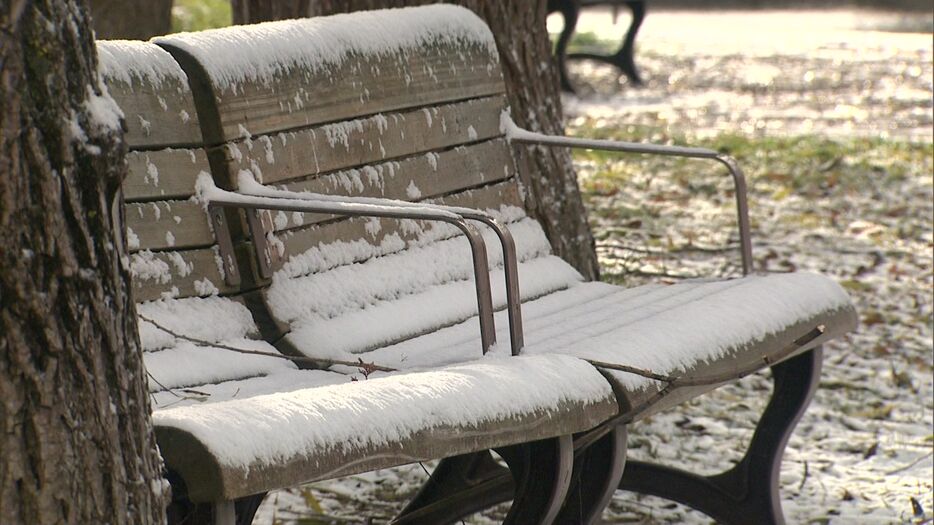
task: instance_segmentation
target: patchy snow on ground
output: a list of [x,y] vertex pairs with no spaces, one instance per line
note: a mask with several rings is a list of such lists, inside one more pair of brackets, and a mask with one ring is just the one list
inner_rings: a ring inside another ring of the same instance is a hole
[[[932,34],[889,31],[912,23],[896,16],[857,12],[649,13],[637,40],[636,60],[647,85],[634,89],[607,66],[584,62],[570,64],[579,95],[565,98],[569,134],[590,136],[714,141],[728,133],[765,151],[737,151],[749,177],[757,269],[770,271],[811,270],[833,277],[847,289],[861,313],[859,331],[826,346],[822,384],[787,447],[781,476],[783,505],[789,523],[923,523],[932,519],[934,481],[934,298],[932,294],[934,259],[934,182],[932,178]],[[728,178],[704,161],[628,160],[583,155],[576,157],[579,176],[591,213],[605,278],[629,286],[660,280],[672,282],[700,275],[735,275],[738,271],[734,220]],[[669,463],[701,473],[718,473],[740,458],[772,386],[767,373],[755,375],[633,426],[629,437],[630,457]],[[262,507],[256,523],[385,523],[412,496],[434,465],[415,464],[271,493]],[[710,518],[663,500],[618,491],[603,518],[610,523],[710,523]],[[577,27],[604,40],[618,41],[628,21],[614,27],[609,12],[587,11]],[[468,519],[465,523],[496,523],[504,516],[502,507]]]

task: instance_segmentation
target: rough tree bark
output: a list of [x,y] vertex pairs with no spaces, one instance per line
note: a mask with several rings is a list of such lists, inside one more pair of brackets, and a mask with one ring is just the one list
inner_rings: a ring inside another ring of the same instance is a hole
[[171,29],[171,16],[172,0],[90,0],[92,16],[92,25],[98,39],[123,39],[146,40],[152,37],[169,33]]
[[86,5],[66,0],[7,0],[0,11],[0,284],[0,523],[156,523],[164,521],[166,493],[150,420],[150,408],[127,270],[124,264],[125,243],[118,192],[125,171],[125,148],[115,103],[103,93],[96,76],[96,58]]
[[[501,59],[514,121],[524,128],[551,134],[560,134],[564,131],[558,77],[546,29],[546,0],[503,1],[499,0],[449,0],[472,9],[490,26],[501,52]],[[599,270],[594,245],[569,152],[563,149],[529,148],[523,147],[515,148],[520,164],[520,175],[526,188],[526,204],[532,215],[539,219],[557,254],[574,266],[588,279],[597,279]],[[248,16],[234,19],[241,23],[266,20],[271,8],[288,10],[290,17],[306,13],[313,16],[370,9],[428,4],[434,0],[298,0],[283,1],[269,0],[234,0],[235,4],[249,4]]]

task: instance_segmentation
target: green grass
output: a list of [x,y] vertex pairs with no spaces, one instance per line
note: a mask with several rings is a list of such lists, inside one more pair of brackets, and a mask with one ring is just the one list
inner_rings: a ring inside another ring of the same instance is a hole
[[[751,178],[766,180],[796,192],[821,191],[841,184],[845,190],[859,190],[867,184],[896,185],[910,176],[915,176],[930,172],[934,155],[934,144],[888,140],[877,138],[836,138],[814,135],[779,137],[755,137],[739,134],[723,134],[713,138],[695,139],[686,134],[671,133],[663,129],[643,126],[609,127],[594,128],[585,126],[570,130],[574,135],[582,137],[640,142],[666,143],[710,148],[735,157]],[[577,150],[574,158],[579,161],[589,161],[601,167],[590,181],[599,186],[602,179],[625,179],[627,174],[637,169],[645,169],[647,163],[654,167],[681,172],[681,168],[698,161],[683,159],[667,159],[656,157],[625,157],[611,152],[585,151]]]
[[232,14],[229,0],[175,0],[172,10],[172,32],[196,31],[228,26],[232,24]]
[[[601,38],[592,32],[580,32],[575,33],[568,47],[568,53],[579,53],[583,52],[611,54],[620,46],[621,40],[613,40]],[[550,33],[549,36],[554,46],[556,44],[560,33]]]

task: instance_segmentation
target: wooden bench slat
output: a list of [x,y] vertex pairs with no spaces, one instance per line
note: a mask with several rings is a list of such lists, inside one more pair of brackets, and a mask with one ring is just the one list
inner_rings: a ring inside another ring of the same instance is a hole
[[168,149],[130,152],[127,156],[129,167],[129,173],[123,184],[124,198],[126,202],[145,201],[160,199],[184,199],[194,194],[195,182],[199,173],[203,172],[210,173],[210,169],[205,151],[199,148],[194,149]]
[[[419,155],[398,161],[368,166],[361,170],[344,171],[284,185],[286,189],[292,191],[306,191],[325,194],[385,198],[410,201],[435,198],[467,189],[501,181],[514,176],[515,169],[511,154],[505,141],[501,139],[441,152]],[[334,219],[334,215],[270,212],[275,231],[282,231]]]
[[221,294],[235,293],[237,289],[226,284],[219,268],[220,258],[215,247],[183,251],[163,252],[138,252],[131,255],[131,270],[135,302],[141,302],[159,299],[166,295],[179,298],[211,295],[215,290]]
[[127,128],[125,138],[131,149],[195,145],[201,144],[201,132],[198,116],[185,74],[170,55],[156,45],[146,42],[114,41],[99,41],[97,45],[100,62],[100,71],[108,90],[124,113]]
[[[403,248],[395,243],[383,244],[388,236],[394,235],[406,243],[414,242],[425,233],[442,225],[437,222],[409,221],[369,218],[353,218],[295,229],[278,234],[283,243],[285,251],[283,261],[293,256],[300,255],[317,246],[338,241],[351,242],[363,239],[375,247],[373,252],[344,263],[358,262],[377,255],[385,255]],[[516,182],[512,179],[505,182],[436,199],[429,201],[439,204],[474,208],[483,210],[490,209],[499,210],[503,205],[521,207],[522,203]]]
[[201,204],[188,200],[182,201],[164,201],[126,204],[126,219],[131,252],[143,249],[155,250],[210,246],[215,243],[215,239],[208,222],[208,217]]
[[485,45],[467,45],[455,51],[445,46],[425,47],[419,55],[409,55],[397,52],[390,56],[370,56],[313,71],[298,68],[268,82],[252,82],[218,90],[217,97],[221,120],[222,140],[234,140],[243,137],[245,130],[254,136],[425,105],[431,105],[504,93],[505,87],[498,67],[488,67],[498,59],[490,55]]
[[[264,424],[245,432],[220,405],[211,403],[156,411],[153,418],[156,434],[166,465],[186,480],[188,498],[195,502],[228,500],[272,489],[371,470],[588,430],[617,413],[618,407],[611,389],[599,373],[582,361],[562,356],[540,356],[447,367],[445,378],[428,371],[284,392],[260,400],[248,394],[237,403],[245,419],[257,420],[256,412],[266,412]],[[282,422],[297,413],[308,430],[299,434]],[[450,399],[473,400],[480,408],[472,412]],[[209,448],[205,443],[216,444],[218,434],[230,438],[220,447]],[[372,433],[365,426],[375,426],[392,432]],[[541,378],[549,388],[535,384]],[[386,410],[385,406],[400,406],[398,410]],[[527,394],[519,403],[513,397]]]
[[310,175],[328,172],[488,139],[500,136],[500,115],[507,104],[503,96],[496,96],[402,112],[394,112],[351,121],[261,137],[228,145],[226,151],[227,160],[233,173],[243,169],[260,169],[264,183],[276,183]]

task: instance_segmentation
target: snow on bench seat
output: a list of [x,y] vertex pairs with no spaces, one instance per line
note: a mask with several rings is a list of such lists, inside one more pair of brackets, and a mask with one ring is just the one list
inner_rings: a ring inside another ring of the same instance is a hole
[[140,338],[144,353],[144,363],[150,379],[149,388],[151,392],[201,386],[207,384],[270,374],[274,372],[296,369],[294,362],[282,358],[243,354],[220,348],[196,344],[187,340],[177,340],[175,336],[155,326],[148,319],[175,333],[210,344],[220,344],[253,351],[279,354],[273,346],[263,341],[254,339],[258,331],[248,310],[240,302],[227,298],[214,296],[201,298],[166,299],[138,304]]
[[513,358],[489,357],[473,362],[419,373],[399,373],[354,382],[296,390],[208,404],[174,407],[156,411],[153,418],[165,462],[186,480],[192,501],[222,500],[306,482],[586,430],[615,415],[618,407],[612,389],[600,372],[586,362],[569,356],[544,355]]
[[[550,247],[538,223],[525,217],[508,225],[517,243],[526,345],[523,353],[563,353],[598,361],[634,366],[662,374],[679,374],[704,366],[709,371],[717,368],[714,362],[745,363],[781,349],[820,325],[825,325],[823,341],[854,327],[854,310],[844,290],[827,277],[809,273],[778,274],[727,280],[694,280],[671,285],[652,285],[626,289],[604,283],[586,283],[568,264],[550,254]],[[357,263],[301,275],[280,270],[269,292],[273,311],[293,328],[288,338],[301,351],[310,356],[354,360],[358,357],[386,366],[411,369],[455,363],[476,358],[480,349],[466,242],[459,236]],[[487,232],[495,308],[502,309],[505,304],[501,252],[492,233]],[[632,392],[648,390],[654,382],[632,374],[611,372],[622,388]],[[496,314],[497,340],[502,347],[508,346],[508,322],[503,311]],[[314,260],[338,260],[343,245],[319,247]]]
[[[809,349],[855,328],[857,316],[845,291],[831,279],[813,273],[801,272],[716,280],[695,280],[669,285],[650,285],[627,289],[604,283],[572,283],[569,288],[523,304],[526,355],[565,354],[591,360],[635,367],[666,375],[700,376],[745,368],[775,354],[819,326],[824,332],[799,350]],[[367,353],[364,358],[388,366],[425,367],[467,359],[476,354],[478,345],[475,324],[471,320]],[[655,393],[663,384],[631,373],[608,370],[608,374],[626,395],[631,406]],[[652,407],[650,413],[660,411],[717,385],[687,388]],[[496,315],[498,341],[508,341],[505,311]],[[401,309],[395,314],[402,319],[409,314]]]
[[[322,267],[323,261],[346,260],[341,254],[351,248],[340,242],[319,248],[305,257],[292,258],[274,278],[268,293],[272,313],[292,326],[288,340],[310,356],[355,360],[355,354],[469,319],[476,314],[476,299],[469,248],[463,236],[455,236],[368,260],[360,264],[345,264],[332,268]],[[580,275],[557,257],[550,255],[550,246],[538,223],[527,217],[508,225],[515,239],[522,274],[521,291],[525,299],[537,297],[565,288],[581,280]],[[501,248],[493,231],[485,230],[484,234],[489,256],[494,307],[501,308],[506,304]],[[295,269],[316,272],[303,275]],[[478,357],[479,344],[471,357]]]

